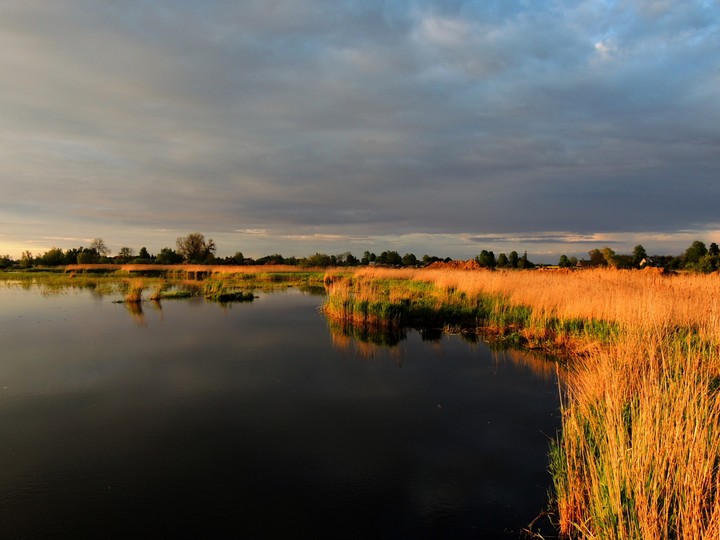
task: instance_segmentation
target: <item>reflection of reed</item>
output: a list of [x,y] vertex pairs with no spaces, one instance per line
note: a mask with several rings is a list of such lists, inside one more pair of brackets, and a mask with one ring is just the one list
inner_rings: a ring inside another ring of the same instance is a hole
[[528,351],[513,349],[507,349],[503,350],[491,350],[492,358],[496,364],[511,363],[517,366],[527,369],[531,372],[539,379],[543,381],[553,380],[556,377],[558,364],[538,354]]
[[363,359],[375,358],[382,351],[386,351],[399,362],[401,358],[401,351],[397,344],[406,338],[405,330],[374,327],[370,325],[356,325],[328,319],[328,326],[331,336],[332,344],[336,349],[347,352],[351,351]]
[[137,326],[145,326],[147,325],[141,302],[124,302],[123,304]]

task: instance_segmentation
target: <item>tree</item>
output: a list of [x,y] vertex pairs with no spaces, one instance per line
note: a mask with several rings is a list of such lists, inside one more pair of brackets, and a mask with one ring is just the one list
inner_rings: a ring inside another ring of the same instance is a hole
[[486,250],[482,250],[478,256],[476,257],[476,261],[482,266],[490,269],[495,268],[496,264],[497,264],[495,259],[494,252]]
[[648,256],[646,251],[643,246],[638,244],[634,247],[632,255],[632,262],[635,267],[639,267],[643,259],[646,259]]
[[97,263],[99,259],[98,253],[95,249],[91,248],[86,248],[80,247],[76,259],[78,264],[90,264]]
[[22,253],[20,261],[20,266],[23,268],[28,268],[32,266],[33,266],[34,260],[32,253],[28,250],[27,250]]
[[381,255],[377,257],[376,261],[381,264],[384,264],[394,266],[398,266],[402,264],[402,258],[397,251],[383,251]]
[[497,258],[497,265],[495,265],[499,268],[504,268],[510,266],[510,262],[506,254],[504,253],[500,253]]
[[0,255],[0,268],[6,268],[10,267],[13,263],[13,260],[9,254],[4,254],[6,255]]
[[170,248],[165,247],[161,249],[160,253],[156,256],[156,262],[159,264],[178,264],[183,262],[183,256],[177,253]]
[[142,247],[139,252],[138,257],[142,259],[150,259],[152,258],[148,252],[146,248],[147,247]]
[[720,249],[717,244],[713,242],[714,243],[711,243],[708,249],[708,254],[715,257],[720,256]]
[[257,259],[256,264],[261,265],[275,265],[290,264],[290,259],[286,260],[281,254],[274,254],[268,255]]
[[128,247],[123,247],[119,250],[118,254],[118,258],[125,261],[128,261],[134,258],[134,251],[132,248]]
[[324,267],[331,266],[332,262],[331,257],[326,254],[316,253],[307,259],[307,265],[315,267]]
[[691,245],[685,252],[684,256],[686,264],[698,263],[699,261],[708,251],[704,243],[696,240]]
[[242,252],[238,251],[231,257],[229,262],[232,264],[241,265],[244,263],[245,259],[244,255]]
[[607,262],[602,252],[598,249],[594,249],[588,252],[590,259],[590,266],[603,266],[607,264]]
[[519,257],[517,252],[515,251],[511,251],[508,257],[510,265],[510,267],[514,268],[518,268],[519,264]]
[[522,269],[529,269],[534,268],[535,264],[530,261],[529,261],[527,256],[527,252],[525,251],[523,255],[520,259],[518,263],[518,267]]
[[561,268],[565,268],[570,267],[570,261],[569,259],[565,254],[561,255],[558,262],[558,266]]
[[214,241],[210,239],[206,242],[203,233],[195,232],[183,237],[177,238],[176,242],[177,252],[189,263],[204,263],[212,261],[216,248]]
[[94,238],[89,247],[94,250],[100,257],[104,257],[108,256],[111,252],[104,242],[103,238]]
[[410,253],[406,254],[402,257],[402,265],[405,266],[414,266],[418,263],[417,258],[414,254]]
[[614,250],[607,246],[606,246],[601,249],[602,256],[605,261],[606,265],[608,265],[612,267],[617,268],[618,262],[616,258],[616,254]]
[[695,266],[699,272],[710,273],[715,271],[719,268],[720,261],[718,256],[713,256],[708,252],[706,255],[702,256],[698,262]]
[[62,249],[53,247],[40,257],[41,264],[49,266],[58,266],[66,264],[65,254],[63,253]]

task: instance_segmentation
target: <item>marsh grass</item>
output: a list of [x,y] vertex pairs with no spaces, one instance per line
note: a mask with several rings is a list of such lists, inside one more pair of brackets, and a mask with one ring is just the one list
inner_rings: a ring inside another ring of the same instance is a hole
[[124,297],[124,303],[139,303],[143,301],[142,295],[143,291],[147,288],[147,282],[142,279],[134,279],[129,283],[127,288],[127,292]]

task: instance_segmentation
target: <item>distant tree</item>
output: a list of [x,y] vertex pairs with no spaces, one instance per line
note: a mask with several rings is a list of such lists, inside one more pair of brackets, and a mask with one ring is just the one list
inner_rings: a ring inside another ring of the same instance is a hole
[[44,265],[49,266],[58,266],[66,264],[66,259],[62,249],[53,247],[41,256],[39,262]]
[[610,248],[610,247],[606,246],[601,249],[602,256],[605,261],[606,265],[616,268],[618,264],[615,251]]
[[68,264],[73,264],[77,262],[78,255],[82,252],[83,248],[79,247],[80,248],[70,248],[65,251],[65,257]]
[[99,257],[106,257],[110,255],[111,251],[106,245],[102,238],[94,238],[90,245],[91,249],[95,250]]
[[288,260],[287,260],[280,254],[274,254],[268,255],[260,258],[255,261],[257,265],[277,265],[288,264]]
[[414,254],[410,253],[408,253],[403,256],[401,261],[403,266],[415,266],[418,262],[417,258]]
[[577,266],[578,262],[578,261],[577,257],[571,256],[569,259],[570,266],[569,264],[569,266],[573,268]]
[[94,264],[98,262],[100,257],[97,251],[93,248],[85,248],[81,247],[77,255],[76,260],[78,264]]
[[326,254],[316,253],[307,259],[307,265],[317,267],[324,267],[331,266],[332,262],[331,257]]
[[394,266],[398,266],[402,264],[402,258],[397,251],[385,251],[375,260],[380,264],[384,264]]
[[711,255],[709,251],[708,253],[701,257],[699,261],[695,265],[697,271],[705,273],[710,273],[715,271],[720,268],[720,258],[716,255]]
[[146,248],[147,247],[142,247],[139,252],[138,257],[142,259],[151,259],[151,257]]
[[132,248],[128,247],[122,247],[119,251],[117,257],[119,259],[126,262],[129,261],[134,258],[134,251]]
[[496,264],[497,264],[494,253],[492,251],[484,250],[484,248],[476,258],[476,261],[483,267],[493,269],[491,268],[495,268]]
[[720,249],[717,244],[713,242],[714,243],[711,243],[708,249],[708,254],[712,256],[720,256]]
[[161,249],[160,253],[156,257],[156,263],[166,265],[183,263],[184,257],[176,252],[170,248],[166,247]]
[[633,255],[617,254],[614,257],[614,267],[620,269],[630,269],[634,268]]
[[691,245],[685,252],[684,255],[685,263],[695,263],[699,262],[700,258],[704,256],[708,251],[704,243],[696,240]]
[[530,269],[535,267],[535,264],[528,260],[527,251],[525,251],[523,255],[520,259],[518,263],[518,267],[522,269]]
[[594,249],[588,252],[590,258],[589,262],[591,266],[606,266],[607,262],[602,252],[598,249]]
[[25,268],[31,268],[34,264],[34,258],[32,254],[28,249],[22,253],[21,258],[19,262],[20,267]]
[[245,258],[242,252],[238,251],[232,256],[228,262],[235,265],[240,265],[244,264]]
[[634,247],[632,255],[632,260],[633,266],[639,268],[642,260],[648,258],[647,253],[645,249],[642,245],[639,244]]
[[216,248],[214,241],[210,239],[206,242],[203,233],[195,232],[183,237],[179,237],[176,241],[177,253],[181,255],[188,263],[206,263],[212,261]]
[[570,267],[570,261],[569,259],[565,254],[561,255],[558,262],[558,266],[561,268],[565,268]]
[[510,267],[514,268],[518,268],[519,266],[519,257],[517,252],[515,251],[511,251],[508,257],[510,265]]
[[13,260],[9,254],[4,254],[6,255],[0,255],[0,268],[7,268],[13,265],[14,261]]
[[352,255],[351,251],[347,251],[334,256],[336,264],[338,265],[353,266],[359,263],[358,259]]
[[510,266],[510,262],[506,254],[504,253],[500,253],[497,258],[497,263],[496,267],[499,268],[505,268],[509,266]]

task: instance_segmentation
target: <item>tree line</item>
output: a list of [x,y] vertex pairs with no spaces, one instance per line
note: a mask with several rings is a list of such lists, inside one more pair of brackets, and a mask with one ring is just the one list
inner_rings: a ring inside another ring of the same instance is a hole
[[579,266],[588,267],[611,267],[621,269],[628,269],[648,267],[658,267],[669,271],[684,270],[706,273],[710,273],[720,269],[720,247],[714,242],[708,246],[702,241],[696,240],[681,254],[676,256],[666,255],[648,255],[646,249],[640,244],[635,246],[631,254],[618,254],[612,249],[606,246],[601,249],[594,249],[588,252],[589,259],[579,260],[575,257],[560,256],[558,266],[562,268],[570,268]]
[[[0,255],[0,268],[12,268],[53,267],[74,264],[116,263],[155,264],[269,265],[268,264],[318,267],[341,266],[362,266],[421,267],[436,262],[451,262],[452,258],[424,255],[420,258],[410,252],[402,255],[396,251],[383,251],[378,255],[366,250],[361,257],[356,257],[350,251],[335,255],[319,253],[304,258],[286,257],[276,253],[255,259],[244,256],[242,252],[223,258],[216,256],[217,246],[212,239],[206,239],[202,233],[196,232],[177,238],[175,248],[164,247],[156,254],[150,254],[144,246],[136,253],[132,247],[122,247],[114,256],[102,238],[95,238],[88,247],[71,248],[66,250],[54,247],[42,254],[35,255],[26,250],[17,261],[8,255]],[[662,255],[649,256],[642,245],[636,245],[631,254],[619,254],[607,246],[589,251],[587,260],[561,255],[557,264],[560,268],[591,267],[608,267],[627,269],[655,266],[669,270],[687,270],[706,273],[720,270],[720,248],[714,242],[707,246],[702,241],[696,240],[681,254],[676,256]],[[521,255],[516,251],[495,255],[493,251],[483,249],[474,259],[480,266],[491,269],[531,269],[537,265],[528,259],[527,251]]]
[[65,266],[71,264],[202,264],[225,265],[286,265],[319,267],[372,265],[402,267],[424,266],[437,261],[449,261],[453,259],[427,255],[420,258],[410,252],[402,256],[396,251],[383,251],[379,255],[366,250],[360,258],[356,257],[349,251],[336,255],[317,253],[308,257],[298,258],[293,256],[287,257],[277,253],[261,257],[256,259],[244,256],[241,251],[224,258],[216,256],[217,246],[212,239],[206,239],[202,233],[196,232],[177,238],[175,248],[164,247],[156,254],[150,254],[145,246],[136,253],[132,247],[122,247],[114,256],[102,238],[95,238],[88,247],[71,248],[66,250],[54,247],[42,254],[33,255],[30,251],[25,251],[18,260],[14,260],[8,255],[0,255],[0,268],[16,267],[21,268]]

